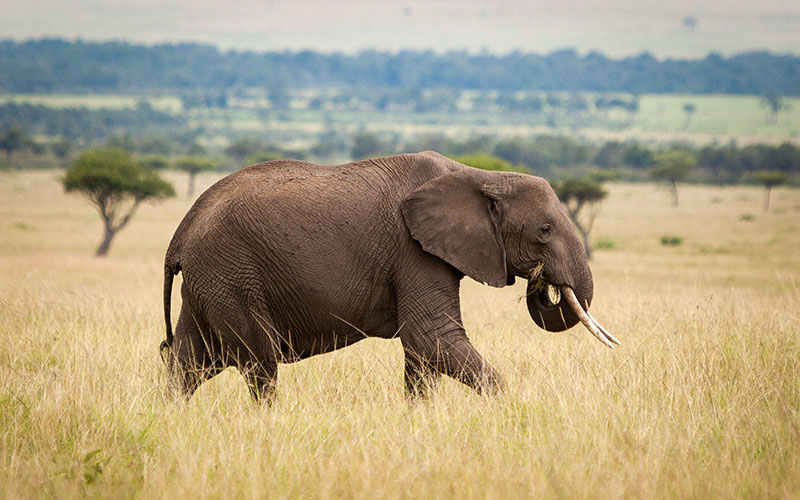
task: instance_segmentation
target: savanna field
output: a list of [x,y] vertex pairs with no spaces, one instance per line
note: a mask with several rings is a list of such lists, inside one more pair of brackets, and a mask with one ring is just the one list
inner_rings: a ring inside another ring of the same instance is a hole
[[[463,321],[476,347],[507,380],[507,392],[486,399],[447,378],[430,399],[409,404],[403,393],[402,352],[399,340],[367,340],[343,350],[280,367],[278,396],[272,407],[255,407],[239,373],[230,369],[202,386],[189,402],[167,398],[158,345],[164,336],[162,297],[163,254],[175,228],[190,205],[183,176],[171,173],[179,198],[143,207],[115,240],[107,259],[92,256],[101,236],[101,220],[85,199],[64,194],[56,171],[0,172],[0,497],[231,498],[798,498],[800,489],[800,189],[775,188],[769,213],[763,213],[761,187],[680,186],[680,207],[671,208],[669,191],[653,184],[611,184],[593,231],[595,298],[591,313],[623,343],[612,352],[579,326],[560,334],[545,333],[532,324],[523,302],[524,283],[498,290],[465,279],[462,286]],[[206,174],[198,183],[205,188],[217,178]],[[179,308],[179,293],[174,293],[173,325]]]

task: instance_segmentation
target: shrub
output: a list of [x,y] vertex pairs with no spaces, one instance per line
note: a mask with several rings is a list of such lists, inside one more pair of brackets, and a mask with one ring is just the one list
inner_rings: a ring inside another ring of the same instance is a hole
[[594,248],[595,246],[595,249],[604,250],[611,250],[615,249],[615,244],[613,240],[603,239],[596,241]]
[[680,246],[683,242],[683,238],[679,236],[671,235],[665,235],[661,237],[661,244],[665,246]]

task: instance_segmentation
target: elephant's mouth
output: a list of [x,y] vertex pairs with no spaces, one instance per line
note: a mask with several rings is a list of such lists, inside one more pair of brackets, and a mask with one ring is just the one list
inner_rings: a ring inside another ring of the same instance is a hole
[[529,302],[533,301],[539,310],[546,311],[550,311],[557,307],[561,301],[561,292],[560,287],[551,283],[543,275],[544,264],[540,261],[531,271],[528,275],[528,285],[526,293]]
[[543,266],[539,263],[530,274],[526,294],[528,310],[534,322],[540,327],[548,331],[554,332],[563,331],[580,322],[596,337],[608,347],[613,348],[613,344],[619,345],[619,341],[615,338],[589,314],[588,307],[591,301],[591,295],[583,301],[585,308],[571,287],[566,285],[555,285],[543,277]]
[[561,301],[561,291],[559,287],[552,284],[543,278],[541,277],[534,280],[530,280],[528,286],[526,293],[530,300],[532,295],[539,309],[549,311],[553,309],[559,305]]

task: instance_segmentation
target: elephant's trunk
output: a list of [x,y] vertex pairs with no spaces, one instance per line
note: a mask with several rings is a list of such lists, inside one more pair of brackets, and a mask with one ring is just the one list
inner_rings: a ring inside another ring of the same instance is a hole
[[[566,330],[577,324],[581,320],[571,307],[566,307],[560,287],[553,285],[546,280],[539,277],[533,277],[529,280],[526,294],[528,311],[533,321],[542,329],[553,332],[558,332]],[[591,287],[587,294],[585,290],[579,293],[581,302],[591,303],[592,293]]]
[[545,266],[544,262],[540,262],[528,273],[527,300],[527,306],[532,319],[539,327],[552,332],[558,332],[566,330],[577,324],[580,320],[577,314],[569,307],[565,307],[560,295],[562,286],[569,286],[576,292],[579,302],[587,308],[591,303],[593,295],[593,281],[591,271],[582,253],[577,258],[578,252],[570,252],[577,256],[566,266]]
[[527,304],[529,312],[534,322],[540,327],[548,331],[556,332],[563,331],[581,322],[596,337],[607,346],[613,348],[613,344],[619,344],[618,340],[609,333],[587,312],[593,296],[593,286],[590,274],[576,290],[568,285],[555,286],[541,277],[541,266],[530,275],[527,291]]

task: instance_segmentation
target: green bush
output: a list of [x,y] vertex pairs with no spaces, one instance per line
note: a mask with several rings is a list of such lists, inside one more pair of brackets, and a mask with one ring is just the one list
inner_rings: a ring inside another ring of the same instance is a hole
[[665,246],[680,246],[683,242],[683,238],[679,236],[671,235],[666,235],[661,237],[661,244]]
[[452,158],[456,161],[469,166],[486,170],[501,171],[512,171],[525,172],[524,168],[516,167],[509,162],[499,157],[485,153],[474,153],[476,154],[463,155]]

